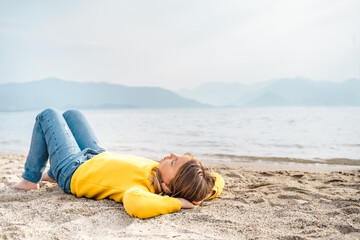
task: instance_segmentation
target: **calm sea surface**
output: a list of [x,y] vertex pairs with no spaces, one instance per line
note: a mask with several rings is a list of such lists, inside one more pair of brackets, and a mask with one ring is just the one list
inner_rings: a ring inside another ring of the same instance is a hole
[[[287,108],[225,108],[203,109],[132,109],[110,110],[83,110],[84,115],[88,118],[104,148],[115,153],[139,155],[157,160],[171,152],[181,154],[190,151],[204,161],[226,162],[233,161],[308,162],[312,163],[323,162],[330,164],[341,164],[360,165],[360,107],[339,107],[331,108],[319,107],[313,108],[297,107]],[[28,152],[34,119],[38,112],[0,112],[0,152]]]

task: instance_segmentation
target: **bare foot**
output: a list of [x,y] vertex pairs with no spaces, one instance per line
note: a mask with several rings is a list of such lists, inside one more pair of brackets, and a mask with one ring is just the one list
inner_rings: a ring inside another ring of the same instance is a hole
[[49,177],[49,176],[45,170],[42,175],[42,181],[47,181],[52,183],[56,183],[56,182],[53,178]]
[[35,190],[39,189],[39,185],[38,183],[34,183],[24,179],[21,180],[21,181],[13,186],[12,187],[12,188],[17,189],[29,191],[27,190]]

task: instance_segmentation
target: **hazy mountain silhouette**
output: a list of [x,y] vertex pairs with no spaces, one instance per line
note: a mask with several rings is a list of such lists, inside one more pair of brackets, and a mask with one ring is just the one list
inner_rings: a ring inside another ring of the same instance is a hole
[[187,89],[182,89],[177,92],[180,96],[195,99],[200,102],[215,105],[230,105],[234,104],[234,101],[239,98],[239,96],[247,95],[247,94],[257,90],[265,87],[272,83],[272,81],[268,81],[266,82],[262,82],[251,85],[246,85],[241,83],[235,82],[231,83],[221,82],[208,82],[202,84],[196,88],[191,90]]
[[223,106],[247,106],[251,107],[264,106],[360,106],[360,79],[351,79],[341,83],[311,80],[302,78],[292,79],[279,79],[248,85],[237,83],[227,83],[211,82],[203,84],[192,90],[183,89],[179,91],[178,95],[171,91],[157,87],[130,87],[122,85],[106,83],[84,83],[69,81],[65,81],[55,78],[50,78],[37,81],[24,83],[9,83],[0,85],[0,110],[5,111],[30,110],[39,110],[47,107],[92,109],[103,108],[107,109],[114,108],[181,108],[208,107],[212,105]]
[[[237,97],[241,94],[248,90],[248,86],[240,83],[230,83],[212,82],[202,84],[198,87],[193,90],[183,89],[177,92],[181,96],[190,98],[198,100],[199,102],[217,105],[222,105],[227,104]],[[216,96],[213,95],[216,94]]]
[[303,78],[297,78],[295,79],[281,79],[248,85],[233,83],[209,83],[203,84],[192,90],[182,90],[178,92],[180,95],[197,100],[203,103],[207,103],[219,106],[229,105],[230,106],[360,106],[360,80],[356,79],[351,79],[341,83],[337,83],[325,81],[315,81]]
[[181,108],[204,107],[210,106],[198,102],[195,100],[183,98],[168,90],[157,87],[130,87],[122,85],[105,83],[84,83],[69,81],[65,81],[55,78],[49,78],[38,81],[23,83],[9,83],[0,85],[0,110],[6,111],[27,110],[36,110],[48,107],[63,108],[122,108]]

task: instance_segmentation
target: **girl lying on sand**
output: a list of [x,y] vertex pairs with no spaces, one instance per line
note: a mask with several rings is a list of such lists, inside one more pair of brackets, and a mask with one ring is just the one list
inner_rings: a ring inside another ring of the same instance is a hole
[[[55,109],[46,109],[37,116],[33,131],[30,149],[24,168],[23,179],[13,187],[17,189],[27,190],[38,189],[40,180],[55,182],[67,193],[71,193],[79,197],[84,197],[98,199],[108,198],[123,203],[125,209],[131,217],[148,218],[177,211],[183,208],[193,208],[204,200],[211,199],[219,195],[224,187],[224,180],[220,175],[210,172],[199,160],[189,153],[179,156],[172,154],[163,158],[159,163],[145,158],[134,156],[113,154],[105,151],[98,143],[96,136],[82,113],[75,110],[69,110],[62,115]],[[50,160],[50,171],[44,172],[48,159]]]

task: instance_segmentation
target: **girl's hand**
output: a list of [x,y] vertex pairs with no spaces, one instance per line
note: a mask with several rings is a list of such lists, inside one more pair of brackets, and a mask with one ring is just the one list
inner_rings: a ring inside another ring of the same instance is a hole
[[197,207],[196,205],[195,205],[189,201],[183,198],[178,198],[178,199],[181,203],[181,208],[187,209],[191,209]]

